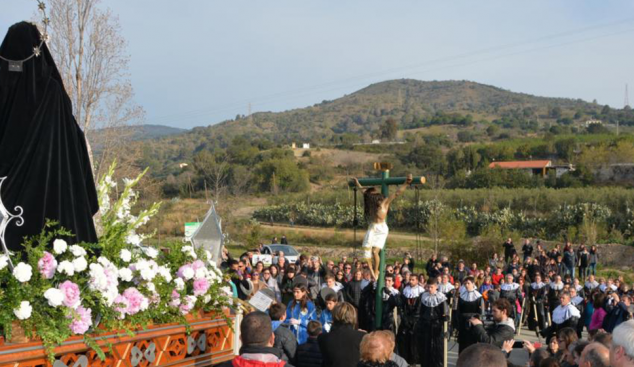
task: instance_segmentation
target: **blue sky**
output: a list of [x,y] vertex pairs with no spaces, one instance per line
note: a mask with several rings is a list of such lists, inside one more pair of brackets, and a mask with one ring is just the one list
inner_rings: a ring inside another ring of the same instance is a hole
[[[561,0],[504,1],[338,0],[234,0],[220,1],[198,0],[103,0],[101,6],[108,6],[119,17],[131,57],[130,71],[137,101],[147,112],[147,122],[187,128],[214,124],[247,112],[250,102],[253,111],[279,111],[303,107],[342,96],[379,81],[402,78],[426,80],[470,80],[535,95],[578,98],[622,108],[626,82],[634,90],[634,1]],[[0,31],[3,35],[10,24],[33,17],[36,0],[2,0]]]

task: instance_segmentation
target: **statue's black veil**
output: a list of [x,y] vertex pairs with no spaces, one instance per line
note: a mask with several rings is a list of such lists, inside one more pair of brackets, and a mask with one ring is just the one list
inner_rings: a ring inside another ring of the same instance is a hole
[[[4,237],[10,250],[21,250],[23,237],[41,233],[46,219],[58,221],[61,226],[73,232],[75,237],[66,240],[73,242],[96,242],[97,238],[92,216],[98,211],[98,201],[84,135],[73,116],[71,101],[66,92],[59,72],[47,47],[43,43],[40,55],[23,63],[21,72],[10,71],[8,61],[0,60],[0,177],[7,177],[2,187],[1,196],[6,208],[12,212],[15,206],[23,207],[24,225],[20,227],[10,224]],[[10,27],[0,47],[0,56],[13,60],[22,60],[33,54],[33,48],[40,44],[40,32],[34,24],[21,22]]]

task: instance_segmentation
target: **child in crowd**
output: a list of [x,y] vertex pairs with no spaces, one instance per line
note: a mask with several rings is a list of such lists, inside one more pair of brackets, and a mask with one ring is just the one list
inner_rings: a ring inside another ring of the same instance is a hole
[[269,315],[272,321],[272,328],[275,336],[274,347],[278,349],[282,352],[282,359],[289,363],[293,363],[297,348],[297,340],[294,334],[290,329],[290,325],[283,323],[286,319],[286,308],[284,304],[279,303],[275,303],[270,306]]
[[308,336],[308,341],[297,348],[295,367],[322,367],[322,355],[317,340],[322,331],[322,326],[319,321],[310,321],[307,326]]
[[333,322],[332,311],[338,302],[338,298],[336,294],[330,293],[325,296],[325,308],[321,312],[320,321],[324,332],[328,333],[330,330]]

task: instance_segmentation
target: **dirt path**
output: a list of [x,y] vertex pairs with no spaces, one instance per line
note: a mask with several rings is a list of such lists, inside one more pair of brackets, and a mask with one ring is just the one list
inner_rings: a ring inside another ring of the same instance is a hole
[[[354,229],[340,229],[316,227],[300,226],[292,226],[280,224],[268,224],[262,223],[261,227],[268,229],[282,230],[286,232],[305,233],[326,235],[341,234],[349,238],[354,238]],[[389,238],[394,239],[416,241],[416,234],[389,231]],[[357,238],[362,239],[365,234],[365,228],[359,228],[357,231]],[[431,241],[430,238],[422,236],[418,238],[423,241]]]

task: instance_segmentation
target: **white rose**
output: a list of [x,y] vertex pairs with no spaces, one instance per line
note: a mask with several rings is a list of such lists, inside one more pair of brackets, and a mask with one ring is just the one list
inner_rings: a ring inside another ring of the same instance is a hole
[[100,256],[97,261],[99,261],[97,262],[105,267],[107,267],[111,265],[111,263],[106,257],[102,256]]
[[68,246],[65,240],[61,239],[56,239],[53,244],[54,252],[59,255],[65,252],[66,251]]
[[149,281],[153,280],[156,275],[156,272],[150,267],[146,267],[140,271],[140,274],[141,278],[147,281]]
[[174,281],[176,285],[176,289],[179,291],[181,291],[185,289],[185,285],[184,281],[180,278],[176,278]]
[[18,309],[14,309],[13,311],[16,317],[21,320],[25,320],[31,317],[32,309],[32,307],[28,301],[22,301],[19,308]]
[[75,257],[79,257],[86,256],[87,253],[86,253],[85,249],[78,245],[73,245],[69,247],[71,252]]
[[122,261],[126,262],[130,262],[131,260],[132,254],[129,250],[125,249],[122,249],[120,253],[120,257]]
[[77,272],[81,272],[85,270],[86,270],[88,264],[87,263],[86,259],[83,257],[79,257],[75,259],[74,259],[72,263],[73,266],[75,271]]
[[183,270],[182,274],[185,279],[188,280],[192,279],[194,277],[195,273],[192,267],[187,267]]
[[220,290],[221,290],[226,294],[229,296],[233,296],[233,292],[231,287],[229,286],[224,286],[226,287],[221,287]]
[[165,280],[167,282],[171,282],[172,280],[172,276],[168,267],[164,266],[160,266],[157,271]]
[[154,249],[156,248],[146,247],[144,251],[147,256],[153,259],[155,259],[158,255],[158,250]]
[[141,243],[141,238],[138,234],[132,233],[126,237],[126,242],[130,244],[135,246],[139,246]]
[[7,255],[4,255],[0,256],[0,270],[4,269],[8,264],[9,262],[9,257]]
[[181,250],[189,256],[193,258],[193,259],[197,259],[197,255],[193,247],[191,246],[183,246]]
[[66,260],[59,263],[57,269],[58,272],[67,274],[69,276],[73,276],[75,272],[74,264],[69,261]]
[[133,275],[132,271],[128,268],[122,268],[118,270],[118,275],[120,279],[127,282],[131,281],[133,279]]
[[195,279],[199,279],[206,278],[207,276],[207,269],[205,268],[200,268],[195,271]]
[[64,293],[60,290],[56,288],[50,288],[44,293],[44,297],[48,300],[48,304],[52,307],[56,307],[61,306],[65,297]]
[[156,292],[156,288],[155,284],[150,282],[146,284],[147,289],[151,292],[154,293]]
[[14,277],[20,282],[23,283],[27,282],[31,279],[32,275],[32,267],[25,263],[21,262],[13,269],[13,273]]

